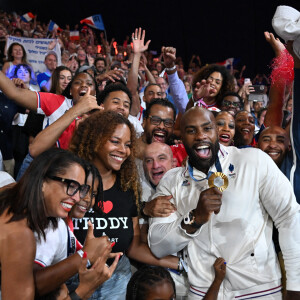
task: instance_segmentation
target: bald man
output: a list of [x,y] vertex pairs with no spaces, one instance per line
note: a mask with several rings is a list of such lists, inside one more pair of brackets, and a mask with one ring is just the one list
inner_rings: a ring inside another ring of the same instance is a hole
[[259,148],[270,156],[277,165],[280,168],[283,161],[285,157],[291,149],[290,140],[286,131],[286,130],[278,126],[271,126],[264,129],[261,133],[258,142],[258,148]]
[[[299,297],[300,267],[300,217],[300,207],[297,203],[290,183],[267,154],[255,148],[238,149],[234,147],[226,147],[219,144],[215,120],[211,112],[199,107],[193,107],[183,115],[181,126],[182,140],[189,157],[186,166],[169,170],[161,180],[152,199],[163,196],[170,196],[177,210],[168,217],[151,219],[148,238],[151,250],[157,257],[162,257],[186,247],[188,252],[187,263],[189,268],[188,277],[190,285],[188,299],[203,299],[214,277],[213,263],[217,257],[223,257],[227,263],[226,275],[218,293],[218,299],[249,299],[249,295],[264,299],[282,299],[281,288],[281,272],[272,241],[273,220],[278,229],[280,244],[283,254],[287,276],[288,297]],[[213,175],[219,179],[208,182],[208,178]],[[227,176],[228,184],[226,189],[226,182],[223,175]],[[224,173],[220,178],[216,172]],[[225,187],[222,193],[218,188]]]
[[[166,144],[158,142],[154,142],[147,145],[145,149],[143,161],[143,166],[145,177],[142,183],[142,195],[141,214],[144,218],[140,218],[140,223],[142,240],[147,243],[148,225],[148,217],[166,217],[177,210],[170,201],[170,196],[165,196],[159,197],[151,201],[152,194],[155,194],[156,188],[160,181],[168,170],[175,168],[177,164],[177,160],[173,158],[173,154],[171,148]],[[183,297],[187,296],[189,284],[188,283],[186,273],[178,274],[177,270],[169,270],[176,286],[176,295]],[[174,255],[178,255],[177,253],[173,253]]]
[[176,167],[176,159],[173,158],[173,154],[171,148],[167,144],[156,142],[154,142],[146,146],[144,156],[143,162],[143,166],[145,178],[142,183],[142,201],[146,203],[143,208],[143,214],[149,217],[165,217],[170,215],[174,210],[174,206],[166,199],[164,199],[169,197],[162,197],[158,200],[150,201],[152,196],[155,192],[156,187],[159,183],[161,179],[167,171],[175,167]]

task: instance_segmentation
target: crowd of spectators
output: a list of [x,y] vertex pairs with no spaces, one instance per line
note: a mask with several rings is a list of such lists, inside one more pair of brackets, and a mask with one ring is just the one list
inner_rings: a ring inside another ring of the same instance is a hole
[[[244,77],[246,66],[237,69],[232,60],[225,66],[219,63],[202,65],[199,55],[193,55],[187,66],[172,46],[162,46],[160,53],[151,50],[151,42],[146,40],[146,31],[139,27],[121,43],[114,39],[108,40],[105,32],[94,29],[84,24],[74,26],[79,35],[75,40],[69,25],[50,31],[47,23],[40,22],[36,16],[30,21],[23,21],[18,14],[0,11],[0,225],[2,229],[0,235],[1,299],[158,299],[246,299],[250,296],[268,299],[300,299],[300,239],[300,197],[298,161],[299,125],[296,101],[300,94],[300,60],[293,46],[293,38],[285,45],[270,32],[261,32],[274,51],[271,75],[257,74],[253,79]],[[36,72],[28,60],[26,50],[20,42],[6,43],[9,36],[39,39],[52,38],[44,58],[45,72]]]

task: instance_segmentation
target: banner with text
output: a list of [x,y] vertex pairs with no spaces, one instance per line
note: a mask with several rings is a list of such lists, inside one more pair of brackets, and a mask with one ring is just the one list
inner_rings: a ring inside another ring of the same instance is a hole
[[[31,38],[19,37],[9,36],[6,45],[7,50],[12,43],[18,43],[22,45],[25,49],[27,54],[27,60],[31,65],[36,75],[37,75],[46,71],[46,66],[45,68],[44,62],[45,56],[49,50],[48,45],[52,42],[56,40],[52,39],[35,39]],[[52,50],[56,52],[58,60],[57,62],[57,66],[61,66],[61,55],[60,46],[58,41],[55,46]]]

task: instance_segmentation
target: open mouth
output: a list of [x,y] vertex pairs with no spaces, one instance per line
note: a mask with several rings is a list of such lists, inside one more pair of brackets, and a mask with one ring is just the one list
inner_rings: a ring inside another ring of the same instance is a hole
[[162,177],[164,175],[164,171],[159,171],[161,172],[152,172],[152,176],[154,179]]
[[84,89],[80,91],[79,94],[80,96],[84,96],[87,92],[87,91],[88,90]]
[[221,142],[228,143],[230,142],[230,135],[228,134],[221,134],[220,136],[219,134],[219,139]]
[[250,129],[248,128],[244,128],[240,131],[244,134],[250,134]]
[[199,157],[203,159],[205,159],[210,158],[211,154],[211,149],[209,145],[200,145],[202,146],[197,146],[195,149],[198,156]]
[[155,131],[153,134],[154,141],[161,142],[161,143],[165,143],[166,137],[167,136],[166,132],[160,131]]

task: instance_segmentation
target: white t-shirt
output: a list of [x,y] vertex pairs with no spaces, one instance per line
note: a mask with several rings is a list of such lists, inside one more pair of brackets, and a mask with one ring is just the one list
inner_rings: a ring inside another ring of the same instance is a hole
[[[2,171],[0,171],[0,188],[11,183],[15,182],[15,181],[11,175],[6,172]],[[1,162],[2,164],[2,159]]]
[[46,236],[46,241],[41,237],[40,242],[37,238],[37,236],[35,233],[36,241],[36,250],[35,263],[39,264],[40,266],[45,267],[58,263],[62,260],[67,258],[67,254],[68,248],[67,250],[68,240],[68,229],[66,223],[62,219],[58,219],[58,228],[55,229],[51,226],[45,230]]

